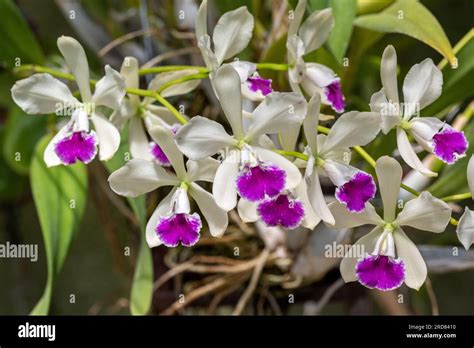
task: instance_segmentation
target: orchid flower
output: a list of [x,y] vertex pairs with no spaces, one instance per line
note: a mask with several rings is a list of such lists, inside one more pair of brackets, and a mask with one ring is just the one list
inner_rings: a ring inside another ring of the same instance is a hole
[[290,66],[289,75],[290,85],[295,92],[301,93],[300,84],[309,96],[315,95],[316,93],[320,94],[322,103],[331,106],[336,112],[340,113],[344,112],[345,104],[345,100],[341,90],[340,80],[331,69],[321,64],[313,63],[305,63],[303,57],[321,47],[328,37],[334,25],[334,21],[331,8],[313,12],[300,27],[307,4],[307,0],[300,0],[297,5],[289,25],[287,43],[288,63]]
[[[421,193],[419,197],[408,201],[397,215],[396,210],[402,175],[402,168],[396,160],[387,156],[383,156],[376,161],[376,170],[383,206],[383,218],[376,213],[375,209],[370,203],[366,203],[365,212],[358,214],[350,214],[340,202],[329,203],[329,208],[336,220],[334,227],[339,228],[350,228],[366,225],[376,225],[373,230],[358,240],[351,248],[342,261],[340,267],[341,274],[345,282],[358,281],[364,286],[385,291],[392,290],[399,287],[404,282],[409,287],[418,290],[425,281],[427,273],[426,265],[417,247],[408,237],[402,229],[403,225],[411,228],[438,233],[443,232],[450,221],[451,209],[445,202],[433,196],[427,191]],[[355,254],[360,250],[365,250],[364,255]]]
[[[207,0],[203,0],[200,6],[196,21],[196,38],[205,63],[210,72],[211,80],[224,61],[240,53],[249,43],[251,39],[254,26],[254,19],[245,6],[240,7],[232,11],[224,13],[219,19],[214,29],[212,39],[214,50],[211,47],[211,38],[208,34],[207,29]],[[256,64],[249,62],[237,60],[231,63],[238,73],[240,78],[242,95],[249,100],[258,101],[262,101],[267,95],[273,91],[271,85],[271,80],[265,79],[260,76],[256,70]]]
[[441,95],[443,80],[441,71],[435,66],[432,60],[428,58],[412,67],[407,74],[403,83],[403,90],[404,102],[400,103],[396,76],[397,62],[396,52],[393,46],[387,46],[383,53],[381,65],[381,77],[383,88],[372,96],[370,103],[371,110],[378,112],[382,115],[382,130],[386,135],[391,129],[396,128],[398,149],[403,160],[411,167],[426,176],[437,176],[437,174],[425,167],[416,154],[408,138],[408,133],[427,151],[433,154],[447,164],[452,164],[465,155],[468,146],[468,142],[463,132],[455,130],[449,125],[435,117],[414,117],[415,113],[432,103]]
[[[115,111],[111,117],[111,121],[120,128],[127,122],[129,122],[129,128],[128,136],[130,152],[133,158],[139,158],[149,160],[154,160],[164,166],[171,166],[170,162],[158,145],[154,142],[150,142],[148,138],[147,133],[153,125],[161,125],[174,131],[174,132],[179,128],[180,124],[176,123],[176,117],[169,112],[167,108],[159,106],[153,104],[154,98],[146,97],[141,100],[139,96],[131,94],[127,94],[123,101],[121,108]],[[133,57],[126,57],[123,62],[120,72],[125,81],[127,88],[139,89],[139,68],[137,59]],[[148,86],[148,90],[157,90],[168,82],[186,76],[197,73],[197,70],[187,69],[173,72],[168,72],[159,74],[154,77]],[[168,87],[160,93],[164,98],[186,94],[193,90],[200,84],[200,80],[191,80]]]
[[365,203],[375,196],[376,188],[372,176],[350,165],[350,148],[356,146],[363,146],[374,140],[380,130],[380,117],[377,113],[352,111],[341,115],[331,128],[327,136],[322,134],[318,135],[317,130],[320,107],[320,96],[316,94],[310,101],[308,105],[308,113],[303,124],[303,129],[308,144],[305,151],[309,158],[307,162],[302,163],[301,167],[306,167],[305,178],[307,183],[309,199],[316,214],[324,221],[329,224],[334,224],[334,219],[326,204],[320,182],[319,175],[321,174],[329,178],[336,187],[335,198],[344,205],[348,211],[359,213],[364,211]]
[[202,214],[207,221],[211,235],[215,237],[223,236],[228,224],[227,212],[217,206],[213,196],[195,182],[200,181],[212,182],[219,162],[211,158],[207,158],[201,161],[188,161],[185,166],[183,157],[173,140],[173,133],[167,128],[158,125],[150,128],[150,134],[170,161],[173,172],[164,168],[153,162],[141,159],[133,159],[109,176],[109,184],[113,191],[120,195],[128,197],[136,197],[164,186],[171,186],[172,190],[158,205],[148,222],[146,228],[146,239],[149,246],[153,247],[163,244],[169,247],[175,247],[180,243],[184,246],[192,246],[198,242],[202,224],[201,217],[196,213],[191,214],[190,203],[188,193],[195,200]]
[[[70,37],[62,36],[57,41],[58,47],[69,69],[74,76],[83,102],[78,101],[73,95],[66,84],[46,73],[35,74],[25,79],[17,81],[11,90],[13,100],[28,114],[46,114],[55,113],[59,116],[65,116],[72,113],[71,118],[52,139],[46,148],[44,155],[44,160],[48,167],[59,165],[70,165],[80,161],[87,164],[94,159],[99,146],[99,157],[101,161],[109,160],[118,149],[120,142],[120,134],[116,128],[96,107],[104,106],[114,110],[119,108],[125,93],[125,84],[120,74],[109,66],[105,65],[105,76],[96,83],[94,94],[91,93],[89,78],[89,68],[86,55],[83,48],[78,41]],[[95,130],[90,130],[89,119],[93,123]]]
[[[459,220],[456,230],[457,235],[459,240],[467,251],[474,242],[474,211],[470,209],[466,206],[463,214]],[[468,184],[472,197],[474,197],[474,155],[472,155],[468,163],[467,172],[467,178]]]
[[[276,134],[289,125],[297,125],[301,123],[306,112],[307,104],[305,98],[296,93],[270,93],[245,121],[243,114],[239,75],[231,65],[223,65],[217,72],[213,81],[215,90],[225,115],[230,124],[233,135],[229,135],[219,123],[200,116],[193,117],[190,122],[179,129],[175,137],[179,149],[190,159],[199,160],[223,151],[225,157],[218,169],[213,184],[213,194],[218,205],[227,211],[233,209],[237,203],[237,193],[244,199],[254,202],[265,202],[278,206],[280,210],[267,211],[269,215],[275,214],[276,221],[280,221],[283,214],[300,214],[300,205],[291,191],[301,182],[301,174],[294,164],[282,156],[269,149],[273,144],[265,134]],[[291,228],[302,219],[287,225]],[[266,210],[262,207],[262,215],[266,214]],[[271,221],[270,215],[267,220],[262,216],[264,220]]]

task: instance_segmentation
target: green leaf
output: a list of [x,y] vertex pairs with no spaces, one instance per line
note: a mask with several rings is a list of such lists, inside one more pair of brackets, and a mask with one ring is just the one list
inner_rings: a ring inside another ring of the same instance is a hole
[[346,51],[349,44],[352,33],[353,26],[352,24],[356,14],[357,5],[356,0],[339,0],[335,1],[331,1],[331,6],[333,10],[333,15],[335,19],[335,25],[328,39],[328,45],[331,51],[339,62],[342,63],[342,60],[345,56]]
[[15,107],[11,111],[8,117],[5,127],[5,136],[3,148],[3,155],[7,164],[17,173],[21,175],[28,175],[31,161],[36,144],[43,134],[47,120],[45,117],[38,117],[27,115],[19,108]]
[[361,16],[355,19],[354,24],[361,27],[381,32],[405,34],[423,42],[436,50],[444,56],[449,61],[451,65],[455,65],[455,55],[451,45],[442,27],[437,20],[427,8],[416,0],[398,0],[380,13]]
[[357,8],[357,0],[313,0],[310,3],[311,11],[320,10],[328,7],[332,8],[332,12],[335,20],[335,25],[328,39],[328,46],[339,63],[342,64],[342,60],[345,56],[346,51],[349,44],[352,32],[353,26],[352,24],[356,14]]
[[457,53],[458,65],[458,69],[451,69],[447,66],[443,71],[443,78],[444,82],[442,95],[432,104],[422,111],[422,115],[435,116],[442,116],[437,114],[439,113],[448,107],[456,103],[461,102],[474,95],[474,89],[465,87],[471,85],[474,78],[474,56],[474,39],[472,39]]
[[47,260],[48,277],[46,286],[43,295],[31,313],[33,315],[46,315],[49,310],[54,280],[60,271],[65,259],[75,231],[79,226],[83,215],[86,203],[88,182],[86,166],[81,163],[70,166],[60,166],[48,168],[43,159],[44,150],[51,139],[51,135],[46,135],[38,143],[31,165],[31,185],[33,197],[42,230]]
[[15,59],[19,58],[21,64],[28,62],[42,64],[44,60],[44,56],[42,51],[34,36],[30,30],[27,23],[22,16],[21,12],[11,0],[0,0],[0,11],[1,15],[0,28],[0,60],[5,61],[6,65],[11,67],[16,63]]
[[[15,173],[5,161],[4,158],[0,157],[0,201],[13,201],[25,193],[28,184],[26,178],[22,177],[18,177],[17,173]],[[4,125],[0,125],[0,147],[4,147],[5,134],[6,134]]]
[[[130,310],[133,315],[146,315],[150,310],[153,294],[153,281],[154,277],[153,270],[153,265],[151,251],[147,244],[145,236],[146,218],[146,196],[142,196],[135,198],[126,198],[139,222],[140,226],[141,234],[139,249],[137,257],[130,298]],[[110,173],[125,165],[130,156],[128,149],[128,136],[126,132],[122,132],[121,143],[117,152],[110,161],[105,162],[105,166]]]

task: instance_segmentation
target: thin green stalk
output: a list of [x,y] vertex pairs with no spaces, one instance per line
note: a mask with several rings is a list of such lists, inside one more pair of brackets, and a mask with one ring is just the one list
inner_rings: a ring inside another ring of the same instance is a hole
[[260,70],[267,70],[282,71],[286,71],[289,69],[289,65],[287,64],[268,63],[257,63],[257,69]]
[[185,76],[174,80],[172,80],[162,85],[156,92],[161,93],[168,88],[174,85],[175,85],[189,81],[207,78],[209,74],[206,72],[207,73],[202,73]]
[[449,201],[459,201],[467,199],[472,198],[472,194],[469,192],[466,193],[458,194],[442,197],[441,200],[448,202]]
[[183,125],[187,123],[187,121],[179,111],[164,98],[158,93],[155,93],[154,98],[169,110],[177,119]]
[[139,72],[140,75],[152,74],[156,74],[164,72],[178,71],[183,70],[196,70],[200,73],[207,73],[209,72],[207,68],[198,66],[178,65],[173,65],[171,66],[163,66],[140,69]]
[[273,151],[284,156],[290,156],[295,157],[301,159],[305,161],[308,161],[309,157],[305,154],[295,151],[290,151],[278,150],[276,149]]
[[[75,77],[71,74],[63,72],[50,68],[42,66],[40,66],[32,64],[26,64],[19,67],[14,68],[12,72],[16,75],[20,75],[22,72],[35,73],[46,73],[56,77],[59,78],[71,81],[75,81]],[[95,85],[97,81],[95,80],[90,80],[91,85]]]

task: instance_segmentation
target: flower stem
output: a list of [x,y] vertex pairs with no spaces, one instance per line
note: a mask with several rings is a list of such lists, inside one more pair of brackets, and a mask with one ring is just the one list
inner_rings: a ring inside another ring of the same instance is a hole
[[283,71],[287,71],[289,67],[289,65],[287,64],[267,63],[257,63],[256,65],[258,70],[268,70]]
[[290,151],[278,150],[276,149],[273,151],[284,156],[290,156],[295,157],[301,159],[305,161],[308,161],[309,157],[306,154],[295,151]]
[[156,74],[164,72],[178,71],[183,70],[196,70],[200,73],[207,73],[209,72],[207,68],[198,66],[178,65],[172,65],[170,66],[163,66],[140,69],[139,72],[140,75],[152,74]]
[[449,201],[458,201],[467,199],[472,198],[472,194],[469,192],[466,193],[458,194],[442,197],[441,200],[448,202]]
[[161,93],[166,89],[174,85],[175,85],[189,81],[196,80],[204,79],[208,77],[209,74],[206,72],[207,73],[202,73],[185,76],[174,80],[169,81],[161,86],[156,92]]

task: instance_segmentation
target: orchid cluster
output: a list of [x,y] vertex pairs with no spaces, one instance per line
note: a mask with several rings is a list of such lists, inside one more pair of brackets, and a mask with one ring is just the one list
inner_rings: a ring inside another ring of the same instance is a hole
[[[443,79],[441,72],[429,58],[412,67],[403,81],[403,104],[398,93],[396,52],[392,46],[386,47],[381,60],[381,81],[383,88],[372,96],[367,111],[345,111],[346,103],[341,86],[344,82],[328,67],[321,64],[305,62],[305,56],[323,45],[335,24],[330,9],[314,12],[303,22],[307,2],[299,1],[290,22],[286,46],[288,74],[291,92],[273,91],[272,81],[261,76],[256,63],[232,59],[249,45],[254,27],[254,19],[245,6],[226,13],[217,22],[211,38],[207,26],[207,1],[202,2],[197,15],[196,40],[206,66],[165,72],[155,76],[145,91],[139,89],[139,63],[133,56],[124,59],[120,72],[105,66],[105,76],[96,82],[89,80],[89,69],[85,53],[78,41],[68,37],[58,38],[58,47],[79,89],[81,101],[77,99],[65,83],[46,73],[36,74],[18,82],[12,88],[13,99],[26,113],[70,116],[52,139],[44,154],[45,163],[50,166],[92,162],[98,151],[100,161],[110,160],[120,145],[120,130],[128,133],[131,160],[109,176],[111,190],[122,196],[136,197],[163,187],[171,187],[170,191],[158,204],[145,227],[148,246],[190,247],[198,243],[204,220],[212,236],[221,237],[228,227],[228,211],[235,209],[245,223],[260,221],[269,227],[278,226],[290,230],[300,227],[314,229],[321,221],[334,228],[349,228],[372,224],[375,228],[352,246],[363,245],[367,252],[357,257],[344,257],[340,267],[344,281],[358,281],[366,287],[385,291],[397,288],[404,282],[410,288],[419,289],[426,279],[427,270],[421,254],[402,228],[406,227],[439,233],[445,230],[451,219],[451,207],[426,191],[401,206],[398,202],[403,168],[393,157],[383,156],[374,162],[376,178],[351,164],[352,149],[367,145],[395,128],[399,155],[408,166],[426,176],[437,176],[418,157],[411,139],[449,166],[467,154],[468,142],[464,133],[435,117],[420,117],[418,112],[441,95]],[[223,124],[202,116],[182,116],[165,98],[187,94],[199,86],[200,80],[194,77],[204,70],[225,117]],[[474,242],[474,213],[467,208],[458,225],[459,238],[467,249]],[[339,114],[329,129],[319,123],[330,119],[320,113],[321,106],[327,105]],[[378,215],[372,202],[376,197],[377,187],[383,203],[383,216]],[[329,198],[323,192],[322,180],[334,185],[334,198]],[[474,191],[474,160],[468,168],[470,188]],[[190,198],[197,204],[197,211]]]

